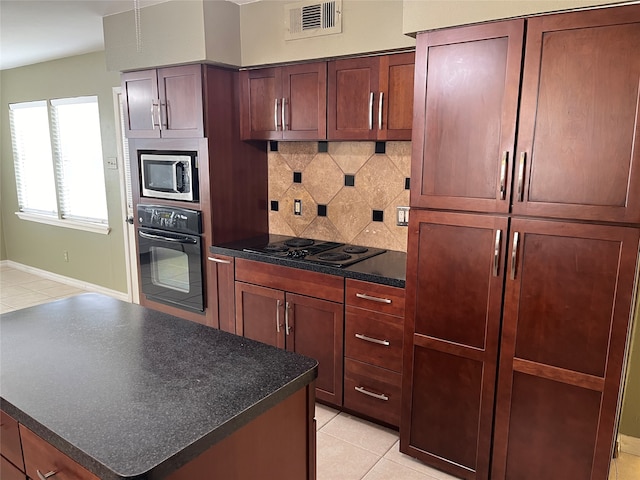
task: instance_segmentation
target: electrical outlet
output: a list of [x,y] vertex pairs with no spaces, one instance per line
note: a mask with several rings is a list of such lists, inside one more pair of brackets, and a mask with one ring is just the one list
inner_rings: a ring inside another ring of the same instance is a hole
[[69,258],[68,251],[65,250],[63,253],[63,257],[65,262],[69,262]]
[[301,201],[300,199],[294,199],[294,215],[300,216],[302,212],[302,208]]
[[409,207],[403,206],[398,206],[397,209],[397,223],[396,221],[397,226],[408,226],[409,218]]

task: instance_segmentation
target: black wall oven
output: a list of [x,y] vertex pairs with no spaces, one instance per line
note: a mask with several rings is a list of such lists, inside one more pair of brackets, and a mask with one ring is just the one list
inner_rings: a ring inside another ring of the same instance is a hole
[[138,237],[141,287],[141,291],[148,299],[187,310],[198,312],[204,312],[204,295],[202,266],[201,211],[154,205],[137,205],[138,221]]

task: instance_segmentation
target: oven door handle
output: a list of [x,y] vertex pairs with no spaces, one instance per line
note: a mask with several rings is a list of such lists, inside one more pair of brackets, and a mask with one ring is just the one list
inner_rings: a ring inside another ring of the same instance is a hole
[[158,235],[151,234],[139,231],[139,235],[144,238],[171,242],[178,243],[183,243],[196,244],[197,240],[189,237],[175,238]]

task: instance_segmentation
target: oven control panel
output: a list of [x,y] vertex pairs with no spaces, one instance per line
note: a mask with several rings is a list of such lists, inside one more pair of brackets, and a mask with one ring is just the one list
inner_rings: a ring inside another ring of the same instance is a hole
[[154,228],[167,231],[198,235],[202,233],[201,218],[201,212],[195,210],[172,207],[152,205],[137,205],[138,223],[140,227],[145,227]]

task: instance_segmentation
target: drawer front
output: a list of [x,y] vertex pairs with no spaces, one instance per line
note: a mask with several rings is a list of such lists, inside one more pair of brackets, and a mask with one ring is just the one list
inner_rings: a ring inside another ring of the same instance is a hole
[[379,312],[403,317],[405,304],[405,289],[351,279],[346,279],[346,291],[345,302],[346,304]]
[[16,467],[2,456],[0,456],[0,479],[5,480],[26,480],[25,474]]
[[401,374],[346,358],[345,363],[344,394],[344,407],[354,411],[394,426],[399,426],[401,406]]
[[3,411],[0,411],[0,454],[16,466],[22,470],[24,470],[24,465],[19,431],[18,422]]
[[73,460],[22,425],[20,425],[20,433],[22,440],[26,471],[27,475],[34,480],[39,478],[37,471],[40,471],[43,475],[49,472],[58,472],[50,478],[57,480],[98,480],[100,479]]
[[380,314],[370,311],[347,306],[346,311],[345,338],[345,356],[401,373],[402,368],[403,332],[403,318]]

